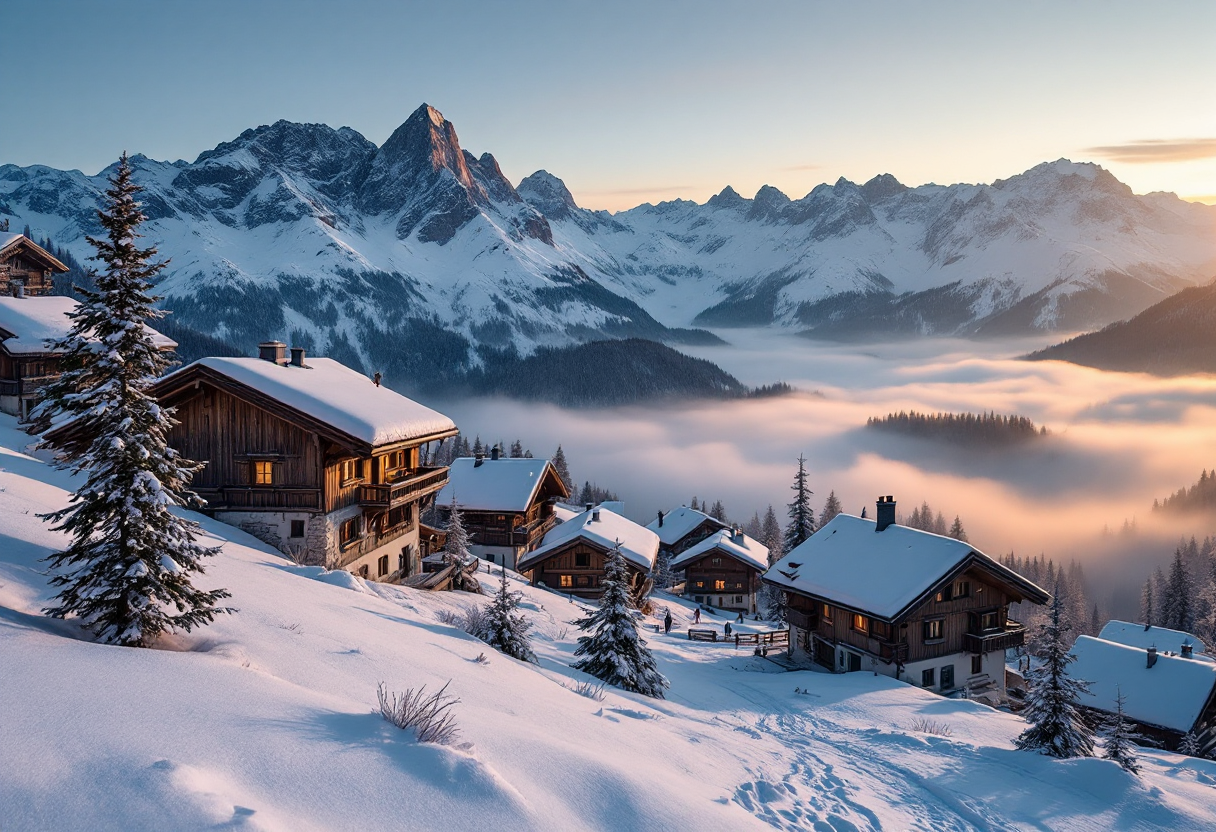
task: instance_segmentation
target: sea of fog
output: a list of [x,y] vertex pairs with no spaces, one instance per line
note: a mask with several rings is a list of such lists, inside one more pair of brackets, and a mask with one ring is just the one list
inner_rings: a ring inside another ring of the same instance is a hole
[[[563,445],[576,481],[589,480],[619,493],[630,517],[641,522],[692,499],[723,501],[732,520],[744,521],[773,503],[783,518],[798,455],[806,455],[816,510],[833,489],[849,513],[858,513],[882,494],[894,495],[904,515],[925,501],[949,520],[959,514],[973,544],[990,554],[1046,555],[1056,560],[1079,559],[1114,584],[1143,579],[1148,569],[1168,557],[1180,535],[1215,533],[1201,523],[1151,514],[1152,501],[1195,481],[1202,469],[1216,466],[1216,377],[1161,379],[1139,374],[1105,372],[1058,362],[1027,362],[1016,357],[1058,338],[1012,341],[927,339],[910,342],[841,345],[764,331],[731,330],[718,333],[731,344],[687,351],[713,361],[749,385],[786,380],[799,392],[781,398],[662,406],[575,410],[495,399],[444,403],[464,432],[491,441],[519,439],[539,457]],[[910,409],[932,412],[988,412],[1023,415],[1050,429],[1050,437],[1009,451],[965,450],[923,440],[900,438],[864,428],[867,418]],[[1119,534],[1125,523],[1135,522],[1136,535]]]

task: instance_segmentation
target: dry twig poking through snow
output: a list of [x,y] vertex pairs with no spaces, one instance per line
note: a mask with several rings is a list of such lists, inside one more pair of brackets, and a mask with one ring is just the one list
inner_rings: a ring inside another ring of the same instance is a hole
[[408,689],[402,694],[389,694],[383,683],[378,684],[378,694],[380,713],[384,719],[399,728],[414,731],[416,738],[419,742],[452,745],[459,736],[459,731],[454,722],[454,715],[450,710],[460,699],[445,694],[450,681],[437,692],[429,696],[425,695],[425,685],[416,689]]

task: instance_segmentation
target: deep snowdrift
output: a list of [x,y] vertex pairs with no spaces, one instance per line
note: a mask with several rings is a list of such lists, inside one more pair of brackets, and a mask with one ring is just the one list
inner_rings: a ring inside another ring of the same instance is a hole
[[[774,664],[725,647],[651,634],[662,669],[673,682],[667,702],[610,691],[600,703],[562,686],[582,677],[568,668],[581,607],[560,596],[522,586],[542,666],[524,666],[437,620],[437,612],[487,602],[462,594],[425,594],[295,565],[238,530],[204,519],[204,527],[225,546],[201,582],[230,588],[239,613],[150,651],[93,645],[69,622],[50,621],[38,613],[49,596],[39,559],[62,541],[35,515],[64,503],[68,478],[20,451],[29,442],[8,417],[0,417],[0,828],[7,830],[384,829],[723,830],[764,829],[1210,829],[1216,822],[1216,764],[1147,750],[1140,780],[1101,760],[1056,761],[1011,749],[1022,721],[971,702],[948,700],[869,674],[781,673]],[[450,680],[465,749],[418,745],[372,713],[378,681],[397,691],[425,684],[431,690]],[[917,733],[910,725],[922,717],[950,727],[951,737]],[[679,631],[690,612],[672,599]]]

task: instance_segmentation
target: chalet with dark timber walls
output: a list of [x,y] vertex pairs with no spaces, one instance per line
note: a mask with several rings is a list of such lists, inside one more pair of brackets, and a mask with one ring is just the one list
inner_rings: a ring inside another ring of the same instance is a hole
[[717,531],[670,560],[670,568],[684,573],[684,596],[698,602],[733,611],[754,614],[757,610],[757,598],[763,572],[768,568],[768,549],[736,528]]
[[1069,667],[1070,676],[1088,681],[1089,691],[1078,696],[1078,704],[1100,716],[1110,716],[1116,709],[1115,699],[1121,694],[1124,698],[1124,716],[1137,724],[1143,734],[1175,750],[1188,732],[1201,733],[1206,727],[1216,725],[1216,664],[1210,658],[1194,652],[1195,644],[1189,639],[1169,640],[1144,648],[1083,635],[1078,637],[1071,651],[1076,660]]
[[658,552],[658,538],[653,532],[605,508],[588,506],[586,511],[558,525],[546,534],[540,547],[520,558],[517,570],[530,576],[531,583],[585,598],[599,598],[603,591],[606,557],[615,545],[619,545],[627,565],[634,597],[643,598],[649,593],[651,571]]
[[[75,299],[59,296],[33,296],[22,294],[17,296],[0,296],[0,411],[26,421],[44,386],[59,376],[62,354],[50,344],[67,337],[74,323],[69,316],[79,305]],[[148,327],[157,349],[171,352],[176,346],[175,342]]]
[[1005,649],[1024,644],[1025,627],[1007,617],[1010,602],[1047,603],[1049,594],[965,542],[895,524],[895,501],[889,497],[878,500],[876,521],[840,514],[769,569],[762,579],[786,592],[791,654],[837,672],[872,671],[941,692],[962,688],[1002,696],[1004,692]]
[[667,513],[659,512],[657,519],[650,522],[647,527],[659,536],[661,550],[670,557],[679,554],[718,531],[728,528],[728,525],[704,513],[686,506],[682,506]]
[[504,458],[496,446],[488,456],[466,457],[455,459],[450,466],[449,481],[437,498],[435,507],[445,527],[454,497],[470,540],[470,552],[483,559],[515,569],[521,556],[537,548],[547,532],[556,526],[555,503],[569,496],[566,487],[549,460],[529,458]]
[[159,380],[151,392],[164,404],[175,408],[179,423],[169,434],[169,443],[186,457],[207,463],[194,480],[194,490],[208,502],[207,513],[241,528],[304,563],[342,568],[370,578],[405,577],[419,572],[419,514],[447,482],[448,469],[420,464],[420,446],[457,434],[452,420],[331,359],[305,359],[304,349],[292,349],[290,361],[281,342],[259,344],[260,358],[203,358]]
[[56,273],[67,273],[68,267],[44,249],[22,234],[0,231],[0,295],[17,297],[50,295],[53,287],[53,278]]

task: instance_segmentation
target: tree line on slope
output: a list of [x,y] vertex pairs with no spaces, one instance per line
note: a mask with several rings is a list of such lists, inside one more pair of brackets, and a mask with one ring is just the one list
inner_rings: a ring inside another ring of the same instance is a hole
[[1152,510],[1156,512],[1175,514],[1193,512],[1216,512],[1216,468],[1211,473],[1204,469],[1196,483],[1189,487],[1184,487],[1161,500],[1154,499]]
[[972,413],[922,413],[915,411],[903,411],[880,417],[870,417],[867,421],[867,428],[909,436],[949,442],[962,445],[993,447],[1013,445],[1049,435],[1046,427],[1036,427],[1029,418],[1015,415],[1001,415],[994,412],[976,414]]
[[1216,539],[1210,536],[1200,543],[1195,537],[1181,540],[1175,549],[1168,571],[1158,568],[1147,578],[1141,593],[1141,618],[1144,623],[1195,634],[1209,644],[1216,644]]

